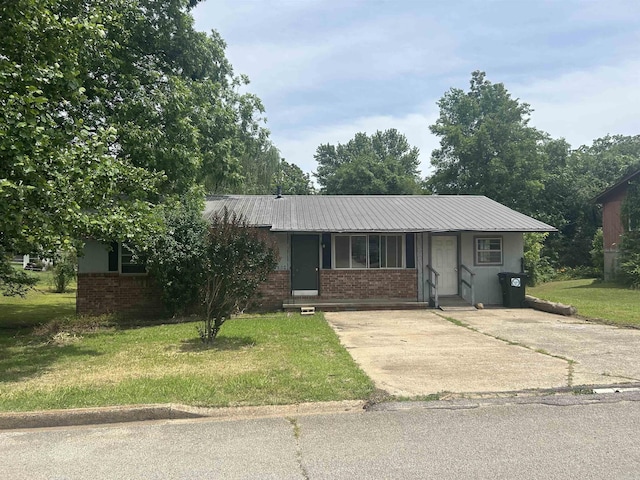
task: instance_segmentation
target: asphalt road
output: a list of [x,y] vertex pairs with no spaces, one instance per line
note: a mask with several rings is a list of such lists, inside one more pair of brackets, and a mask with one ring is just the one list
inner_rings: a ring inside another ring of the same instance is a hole
[[369,412],[245,420],[215,421],[208,419],[167,421],[90,427],[72,427],[0,432],[0,479],[241,479],[378,479],[382,478],[493,479],[638,479],[640,475],[640,393],[626,394],[476,401],[383,404]]

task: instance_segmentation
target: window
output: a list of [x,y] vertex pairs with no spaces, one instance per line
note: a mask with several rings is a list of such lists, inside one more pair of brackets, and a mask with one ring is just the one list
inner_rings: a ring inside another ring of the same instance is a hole
[[132,252],[128,248],[121,244],[113,242],[110,247],[108,262],[108,272],[117,272],[125,274],[142,274],[146,273],[146,268],[144,264],[140,263],[136,263]]
[[337,235],[334,237],[335,255],[335,269],[345,268],[359,269],[370,268],[403,268],[403,235],[386,235],[373,234],[369,235]]
[[503,252],[502,239],[501,237],[489,238],[485,238],[475,237],[475,265],[503,265]]
[[134,258],[133,253],[128,248],[121,244],[121,273],[146,273],[146,268],[144,264],[138,263]]

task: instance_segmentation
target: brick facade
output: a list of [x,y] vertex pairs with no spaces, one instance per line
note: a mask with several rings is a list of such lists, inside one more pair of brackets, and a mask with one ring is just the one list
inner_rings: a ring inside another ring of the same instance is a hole
[[400,269],[396,270],[386,269],[345,270],[320,270],[320,299],[400,299],[417,300],[418,293],[417,288],[417,269]]
[[97,315],[107,313],[119,313],[127,315],[146,316],[154,316],[164,313],[164,308],[160,300],[160,295],[152,280],[147,276],[121,275],[117,273],[79,273],[77,281],[77,291],[76,310],[78,315]]
[[283,300],[289,298],[291,294],[290,281],[290,270],[279,270],[270,273],[268,280],[259,287],[258,294],[255,304],[256,308],[260,310],[270,310],[270,311],[282,309]]
[[[77,302],[77,314],[94,315],[108,313],[119,313],[127,315],[146,316],[160,315],[164,312],[159,293],[149,276],[130,276],[113,273],[80,273],[78,277]],[[315,298],[320,300],[333,299],[398,299],[417,300],[417,273],[416,269],[391,270],[320,270],[320,296]],[[249,306],[251,310],[273,311],[281,309],[283,302],[291,297],[290,270],[279,270],[271,273],[268,280],[259,287],[258,294]]]

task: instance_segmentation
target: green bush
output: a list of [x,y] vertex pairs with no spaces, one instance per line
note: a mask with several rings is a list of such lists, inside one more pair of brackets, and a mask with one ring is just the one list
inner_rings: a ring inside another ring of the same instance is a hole
[[70,282],[71,282],[76,278],[77,270],[77,256],[75,250],[69,250],[58,256],[53,265],[52,272],[53,290],[57,293],[65,293]]
[[576,267],[564,267],[558,268],[553,276],[552,280],[557,281],[573,280],[578,279],[593,278],[597,278],[602,272],[594,267],[590,266],[578,266]]
[[625,285],[632,288],[640,288],[640,232],[634,231],[623,234],[620,246],[619,266],[618,279]]
[[548,258],[541,255],[545,240],[548,234],[546,233],[526,233],[524,236],[524,258],[525,270],[528,276],[527,280],[528,286],[534,286],[540,283],[543,283],[552,279],[554,275],[554,271]]
[[594,275],[598,278],[604,278],[604,249],[603,232],[602,228],[598,228],[595,233],[592,242],[592,248],[590,252],[592,261]]
[[147,270],[157,283],[161,291],[161,299],[169,314],[173,316],[189,313],[199,302],[199,293],[203,283],[202,258],[207,230],[207,223],[202,217],[202,205],[191,198],[184,197],[183,202],[165,206],[163,214],[165,227],[165,231],[159,234],[147,245],[146,256],[146,264]]

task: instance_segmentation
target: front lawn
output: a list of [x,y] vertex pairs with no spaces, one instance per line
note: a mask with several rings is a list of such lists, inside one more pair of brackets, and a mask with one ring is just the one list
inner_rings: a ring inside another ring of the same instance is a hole
[[624,326],[640,326],[640,290],[633,290],[624,288],[617,284],[603,282],[593,279],[580,279],[565,281],[551,282],[527,289],[528,294],[551,301],[575,306],[578,310],[578,315],[592,319],[602,320],[606,322]]
[[321,314],[310,316],[281,314],[245,316],[226,322],[214,347],[204,348],[197,337],[196,323],[179,323],[125,329],[114,326],[78,329],[70,325],[54,334],[39,332],[0,330],[0,410],[26,410],[172,402],[203,406],[258,405],[367,398],[373,390],[372,382],[355,364]]
[[0,329],[30,327],[42,324],[54,319],[64,317],[75,314],[76,290],[76,283],[72,282],[67,293],[54,293],[52,289],[53,281],[51,272],[27,272],[39,280],[34,289],[30,289],[24,297],[17,296],[11,297],[0,295]]

